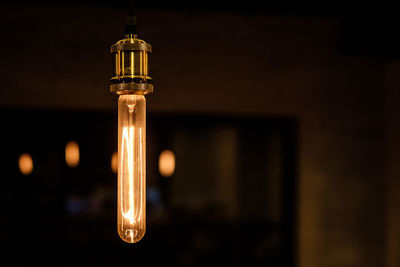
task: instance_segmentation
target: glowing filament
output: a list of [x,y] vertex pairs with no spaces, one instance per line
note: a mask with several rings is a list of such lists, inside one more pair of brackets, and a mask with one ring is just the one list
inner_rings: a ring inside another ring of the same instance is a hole
[[118,231],[121,238],[125,241],[131,243],[139,241],[143,236],[145,232],[145,137],[145,101],[143,96],[131,95],[122,95],[119,99],[118,130],[119,133],[118,138]]
[[[122,214],[125,219],[128,219],[131,224],[133,224],[141,220],[141,215],[142,209],[140,208],[142,205],[140,195],[136,197],[135,196],[134,164],[135,165],[133,152],[135,148],[134,139],[135,132],[134,131],[134,126],[130,126],[129,128],[123,128],[122,137],[122,145],[121,156],[122,158],[126,157],[128,163],[126,166],[127,170],[127,174],[125,178],[127,179],[127,188],[123,189],[121,188],[123,195],[121,199]],[[138,176],[139,182],[143,181],[143,174],[142,165],[139,165]],[[139,158],[142,159],[143,153],[142,142],[139,142]],[[121,163],[121,174],[124,173],[124,165],[122,160]],[[123,205],[123,199],[128,199],[129,205]],[[142,138],[142,132],[139,128],[139,140],[143,139]],[[143,186],[139,186],[141,195],[143,192]],[[135,199],[139,200],[138,204],[135,203]]]

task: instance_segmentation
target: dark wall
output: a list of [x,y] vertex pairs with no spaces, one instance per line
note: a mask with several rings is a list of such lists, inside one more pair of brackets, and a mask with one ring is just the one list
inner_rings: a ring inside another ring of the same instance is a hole
[[[374,57],[348,55],[339,49],[343,23],[336,17],[294,17],[266,16],[262,14],[199,13],[187,11],[146,9],[139,12],[138,18],[140,37],[152,44],[154,52],[150,64],[156,92],[149,99],[148,107],[150,112],[161,112],[264,115],[287,115],[299,120],[298,218],[298,266],[383,266],[385,262],[385,160],[384,111],[386,63]],[[5,107],[41,107],[61,109],[115,110],[116,99],[108,93],[108,81],[111,71],[110,45],[121,37],[125,13],[120,9],[71,7],[65,8],[25,8],[6,6],[0,20],[1,30],[6,38],[1,44],[5,65],[2,69],[3,85],[0,95],[0,106]]]
[[399,181],[399,173],[398,168],[400,159],[398,154],[400,143],[399,136],[400,126],[398,118],[399,118],[400,82],[400,67],[398,63],[387,66],[386,79],[385,86],[386,90],[385,113],[385,141],[386,163],[386,175],[387,179],[386,184],[387,192],[385,200],[386,200],[386,233],[387,249],[386,253],[387,259],[387,266],[398,266],[400,263],[400,256],[398,252],[400,248],[399,229],[398,227],[400,219],[399,215],[400,197],[399,191],[400,187]]

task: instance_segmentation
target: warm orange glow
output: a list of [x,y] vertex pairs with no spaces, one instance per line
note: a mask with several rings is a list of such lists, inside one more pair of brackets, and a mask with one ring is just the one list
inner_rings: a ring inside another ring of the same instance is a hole
[[[134,153],[130,150],[136,146],[134,142],[135,138],[135,128],[136,127],[132,126],[128,128],[123,128],[122,137],[122,144],[121,158],[126,158],[128,163],[127,166],[127,188],[134,188],[135,181],[134,172],[134,161],[133,157]],[[125,220],[128,220],[131,225],[137,224],[138,222],[142,220],[142,209],[135,210],[134,208],[137,204],[136,203],[135,194],[134,190],[127,190],[124,196],[128,203],[126,210],[122,209],[122,215]],[[142,158],[142,143],[139,143],[138,153],[140,158]],[[133,241],[133,231],[128,229],[127,236]],[[137,129],[139,130],[139,140],[143,140],[142,139],[141,129]],[[139,169],[139,175],[143,175],[143,170]]]
[[33,162],[32,157],[27,153],[23,153],[25,154],[20,155],[19,160],[19,168],[22,174],[25,175],[29,175],[33,170]]
[[111,157],[111,168],[112,172],[116,174],[118,170],[118,154],[117,152],[113,152],[112,156]]
[[173,152],[169,150],[166,150],[162,151],[159,157],[159,171],[161,175],[165,177],[169,177],[172,176],[175,170],[175,156]]
[[67,166],[72,168],[73,167],[77,167],[79,164],[80,155],[79,152],[79,146],[75,141],[71,141],[69,142],[68,142],[65,148],[65,158]]
[[117,216],[118,220],[117,222],[118,232],[121,239],[128,243],[136,243],[144,236],[146,228],[146,172],[145,157],[146,138],[145,100],[144,96],[136,95],[120,95],[118,102],[118,156],[117,163],[118,173],[117,208],[118,212]]

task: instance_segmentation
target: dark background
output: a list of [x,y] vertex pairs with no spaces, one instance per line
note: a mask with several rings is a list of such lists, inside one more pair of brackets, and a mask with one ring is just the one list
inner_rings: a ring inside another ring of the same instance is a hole
[[[117,98],[108,92],[112,65],[108,47],[122,37],[127,5],[122,1],[63,1],[55,3],[47,1],[3,2],[0,21],[2,60],[2,87],[0,91],[1,147],[1,197],[0,233],[2,266],[35,264],[73,266],[94,265],[107,266],[139,264],[145,266],[167,264],[182,266],[229,265],[238,266],[383,266],[396,267],[400,265],[399,199],[399,73],[398,10],[389,1],[279,1],[263,3],[256,1],[138,1],[137,6],[138,36],[153,45],[153,53],[150,59],[150,75],[154,78],[155,93],[148,97],[147,150],[147,233],[140,243],[131,245],[121,242],[116,231],[116,176],[111,170],[110,159],[117,146],[116,108]],[[168,179],[158,173],[158,156],[165,148],[174,151],[176,158],[175,174]],[[65,144],[72,139],[79,143],[81,161],[76,168],[66,167],[64,156]],[[18,170],[18,157],[23,153],[30,153],[35,167],[30,175],[23,176]]]

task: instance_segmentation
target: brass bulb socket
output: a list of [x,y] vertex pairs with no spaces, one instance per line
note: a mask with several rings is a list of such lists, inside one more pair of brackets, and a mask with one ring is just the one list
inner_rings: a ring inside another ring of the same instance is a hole
[[136,35],[128,35],[127,38],[121,40],[111,46],[111,51],[114,63],[113,66],[113,76],[111,79],[110,91],[117,94],[138,94],[145,95],[153,92],[152,78],[148,75],[148,54],[151,53],[152,49],[151,45],[142,40],[136,38]]

